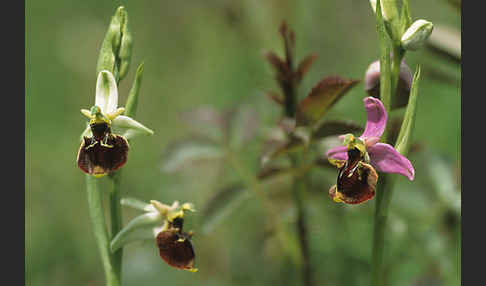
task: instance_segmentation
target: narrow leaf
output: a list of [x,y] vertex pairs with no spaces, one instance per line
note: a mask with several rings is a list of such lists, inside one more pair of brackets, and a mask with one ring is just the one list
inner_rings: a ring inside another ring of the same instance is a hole
[[274,102],[282,106],[284,105],[284,100],[283,96],[279,93],[274,91],[265,91],[264,94],[266,96]]
[[144,63],[142,62],[137,69],[134,81],[131,89],[129,93],[127,101],[125,107],[125,115],[131,117],[135,117],[136,112],[138,104],[138,100],[140,92],[140,89],[142,81],[144,68]]
[[302,60],[299,64],[296,71],[296,78],[297,82],[300,82],[308,71],[314,62],[318,57],[318,54],[311,54]]
[[282,155],[298,151],[304,148],[306,143],[303,139],[295,136],[291,136],[288,140],[279,144],[275,144],[272,149],[271,147],[262,157],[261,160],[261,165],[263,166],[265,165],[272,160]]
[[162,164],[162,170],[170,173],[179,171],[190,165],[200,162],[211,161],[222,159],[224,155],[224,153],[218,145],[210,141],[202,140],[186,140],[181,142],[177,142],[168,148],[164,157]]
[[320,81],[311,91],[308,96],[301,101],[298,106],[296,120],[297,118],[297,126],[308,125],[312,125],[322,118],[332,105],[336,103],[343,95],[359,82],[359,80],[346,79],[336,76],[330,76],[332,77],[327,77]]
[[241,147],[250,140],[256,135],[259,124],[259,120],[257,111],[253,107],[249,105],[242,105],[234,112],[230,122],[231,131],[230,140],[230,144],[233,148],[237,149]]
[[267,166],[269,167],[265,167],[258,172],[257,175],[257,179],[260,180],[265,180],[279,175],[288,174],[292,169],[291,167],[277,166]]
[[277,73],[278,76],[280,76],[288,73],[289,72],[289,68],[285,62],[278,56],[273,52],[269,51],[264,54],[269,63],[271,64]]
[[219,224],[232,213],[245,201],[250,197],[250,195],[243,185],[238,183],[238,184],[231,185],[223,188],[215,193],[215,194],[206,204],[202,212],[202,216],[204,219],[202,226],[204,233],[209,233]]
[[312,137],[314,139],[321,139],[325,137],[337,135],[341,135],[349,133],[356,134],[360,133],[363,131],[362,127],[351,121],[326,121],[321,125],[313,132]]
[[416,112],[416,108],[418,92],[418,88],[420,77],[420,66],[417,67],[412,84],[411,93],[409,98],[409,102],[406,110],[400,131],[395,146],[396,150],[402,154],[402,155],[406,155],[408,153],[411,141],[411,137],[414,126]]

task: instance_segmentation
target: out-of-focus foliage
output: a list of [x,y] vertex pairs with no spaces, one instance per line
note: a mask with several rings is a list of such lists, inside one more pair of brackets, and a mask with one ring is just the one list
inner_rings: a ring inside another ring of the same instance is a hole
[[[309,54],[319,54],[297,91],[301,100],[322,77],[338,74],[361,80],[368,65],[379,57],[374,15],[367,1],[237,1],[219,0],[197,1],[141,1],[125,3],[89,0],[85,1],[28,1],[26,7],[26,54],[27,134],[26,242],[26,285],[103,285],[103,271],[88,217],[84,176],[75,165],[79,136],[86,124],[78,109],[94,104],[97,56],[111,15],[120,3],[127,7],[134,44],[132,59],[135,63],[144,62],[144,77],[137,119],[151,127],[156,134],[132,143],[123,178],[122,197],[134,196],[143,200],[192,201],[198,210],[184,223],[195,232],[193,240],[199,272],[195,274],[174,270],[161,261],[154,241],[127,245],[124,252],[123,285],[173,284],[178,285],[295,285],[301,282],[294,264],[299,263],[297,239],[293,234],[295,211],[288,196],[288,175],[268,176],[259,184],[260,161],[269,130],[280,116],[280,108],[262,94],[267,90],[277,90],[273,70],[265,60],[263,51],[272,50],[283,56],[283,48],[277,29],[284,18],[296,33],[296,54],[300,60]],[[421,78],[410,158],[417,174],[414,183],[398,177],[392,202],[386,259],[392,267],[388,279],[395,285],[460,285],[460,103],[460,57],[430,43],[430,48],[407,54],[406,59],[410,68],[421,64]],[[335,183],[336,170],[324,167],[311,173],[311,184],[307,197],[311,255],[318,285],[368,285],[374,201],[358,206],[335,204],[327,196],[328,187]],[[446,1],[411,1],[410,7],[414,16],[430,20],[436,26],[460,30],[460,13]],[[362,84],[358,84],[326,114],[326,121],[366,122],[361,100],[366,95]],[[237,204],[221,205],[237,210],[220,217],[213,217],[208,205],[221,189],[223,199],[235,194]],[[174,140],[185,139],[190,133],[192,148],[173,152],[170,169],[183,171],[167,173],[167,154],[179,147]],[[315,154],[324,153],[332,144],[332,136],[316,144]],[[120,101],[124,103],[132,83],[121,82]],[[132,210],[124,209],[125,223],[138,214]],[[404,109],[391,112],[390,121],[401,118]],[[126,78],[134,78],[136,70],[133,65]]]

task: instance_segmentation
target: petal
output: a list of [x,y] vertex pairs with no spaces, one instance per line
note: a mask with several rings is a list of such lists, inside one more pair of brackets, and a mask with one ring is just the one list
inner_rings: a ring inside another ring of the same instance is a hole
[[115,118],[112,122],[113,133],[121,135],[127,139],[131,139],[141,135],[152,135],[153,131],[143,125],[135,120],[127,116],[121,115]]
[[129,146],[127,140],[121,136],[116,135],[112,135],[107,141],[106,144],[112,147],[101,146],[101,142],[97,141],[93,142],[92,138],[84,137],[80,147],[78,151],[77,160],[78,167],[83,171],[88,174],[99,177],[119,169],[126,163]]
[[96,91],[95,105],[99,107],[104,115],[116,111],[118,102],[118,94],[117,85],[114,77],[112,73],[106,70],[104,70],[99,73],[97,80]]
[[410,180],[414,180],[414,169],[410,161],[404,156],[394,149],[391,145],[383,143],[376,143],[375,145],[368,148],[368,152],[370,157],[370,162],[378,171],[388,173],[397,173],[402,175],[406,177]]
[[176,268],[193,271],[197,271],[194,267],[195,255],[193,247],[190,239],[190,235],[182,232],[177,229],[169,229],[159,233],[156,238],[156,243],[159,249],[159,253],[162,259],[169,265]]
[[365,163],[359,162],[356,164],[347,165],[340,169],[338,174],[337,185],[334,185],[329,191],[329,196],[336,202],[342,202],[348,204],[359,204],[367,201],[374,197],[378,175],[372,166]]
[[367,97],[363,99],[367,115],[367,120],[365,129],[364,133],[359,138],[374,137],[381,137],[385,129],[387,120],[387,114],[382,102],[378,99],[371,97]]
[[328,150],[328,152],[326,154],[327,157],[331,159],[342,160],[347,160],[348,158],[347,151],[347,147],[345,146],[339,146]]

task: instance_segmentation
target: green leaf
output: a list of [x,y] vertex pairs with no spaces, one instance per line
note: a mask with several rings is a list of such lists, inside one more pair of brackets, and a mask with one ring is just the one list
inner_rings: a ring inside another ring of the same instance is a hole
[[138,104],[138,100],[140,92],[140,89],[142,81],[144,68],[144,63],[142,62],[138,67],[136,73],[134,81],[131,89],[129,93],[125,107],[125,115],[131,117],[135,117],[136,112]]
[[308,71],[314,62],[318,57],[318,55],[316,54],[311,54],[304,58],[299,64],[296,71],[296,78],[297,82],[300,82]]
[[217,226],[226,218],[236,210],[245,201],[251,197],[250,194],[242,184],[238,183],[231,185],[227,186],[217,191],[213,197],[207,202],[202,212],[202,217],[204,221],[202,225],[203,232],[207,234],[213,230]]
[[190,140],[189,139],[184,141],[175,143],[167,149],[166,153],[163,160],[162,167],[163,170],[170,173],[179,171],[190,165],[200,162],[219,160],[223,158],[224,154],[223,150],[213,142],[205,140],[194,139]]
[[347,134],[348,133],[357,134],[362,132],[363,128],[355,123],[351,121],[339,121],[335,120],[333,121],[326,121],[322,124],[315,130],[314,130],[312,135],[312,139],[321,139],[330,136]]
[[418,92],[418,88],[420,77],[420,66],[417,66],[416,72],[415,72],[412,84],[411,92],[408,104],[397,140],[395,145],[395,149],[403,155],[405,156],[408,152],[410,145],[411,141],[411,137],[414,126],[416,112],[416,108]]
[[272,160],[282,155],[301,150],[305,147],[306,143],[302,138],[295,136],[290,136],[289,140],[274,145],[261,157],[261,163],[262,167]]
[[461,210],[461,194],[460,189],[457,185],[453,179],[454,175],[451,163],[444,158],[437,155],[433,153],[427,152],[427,163],[426,165],[428,170],[429,176],[434,186],[437,193],[438,199],[442,202],[455,212],[456,214],[460,214]]
[[258,114],[255,108],[249,105],[242,105],[235,111],[231,114],[230,123],[231,132],[230,135],[230,145],[233,149],[237,149],[241,148],[244,144],[248,143],[257,133],[259,125],[259,121]]
[[376,19],[378,36],[379,40],[380,54],[380,98],[387,112],[390,111],[391,99],[391,72],[390,53],[390,49],[388,45],[388,41],[384,23],[382,15],[381,10],[380,0],[377,0],[376,11]]
[[322,118],[333,104],[334,104],[348,91],[360,81],[358,80],[347,79],[336,76],[330,76],[332,77],[327,77],[322,80],[310,91],[309,95],[300,102],[297,109],[296,120],[297,127],[305,125],[308,126],[312,125]]
[[281,166],[269,166],[262,168],[257,174],[257,179],[262,181],[280,175],[288,174],[293,171],[293,168],[289,167]]

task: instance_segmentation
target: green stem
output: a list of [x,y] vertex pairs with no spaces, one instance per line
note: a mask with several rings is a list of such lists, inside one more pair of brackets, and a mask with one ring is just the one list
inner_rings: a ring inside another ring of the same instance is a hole
[[107,286],[120,286],[120,279],[113,264],[110,248],[110,239],[106,228],[104,212],[102,200],[102,193],[98,187],[99,179],[89,175],[86,175],[87,191],[87,195],[89,211],[90,216],[96,241],[103,264]]
[[[121,178],[121,170],[113,174],[111,177],[113,181],[113,188],[109,195],[110,205],[111,227],[111,237],[115,237],[115,236],[122,228],[122,224],[121,201],[120,203],[121,198],[120,194],[121,184],[120,186]],[[115,251],[112,255],[113,266],[116,274],[121,279],[122,263],[123,251],[122,247]]]
[[[385,276],[383,264],[385,241],[385,232],[388,215],[388,209],[393,193],[393,178],[386,174],[380,176],[377,186],[376,201],[374,221],[373,243],[372,250],[372,286],[380,286],[385,285]],[[400,71],[400,65],[404,55],[404,51],[399,47],[393,45],[393,55],[391,61],[391,68],[386,67],[386,65],[381,65],[385,67],[381,76],[384,79],[388,79],[391,84],[390,88],[382,91],[381,97],[387,100],[383,102],[388,115],[390,114],[392,98],[396,93]],[[382,49],[382,60],[388,57],[387,49]],[[387,138],[386,130],[382,137],[383,138]]]
[[377,185],[376,205],[375,209],[374,220],[375,220],[373,236],[372,269],[372,286],[378,286],[385,285],[385,278],[383,258],[384,257],[385,237],[385,232],[388,215],[388,210],[393,193],[393,178],[386,174],[381,176]]

